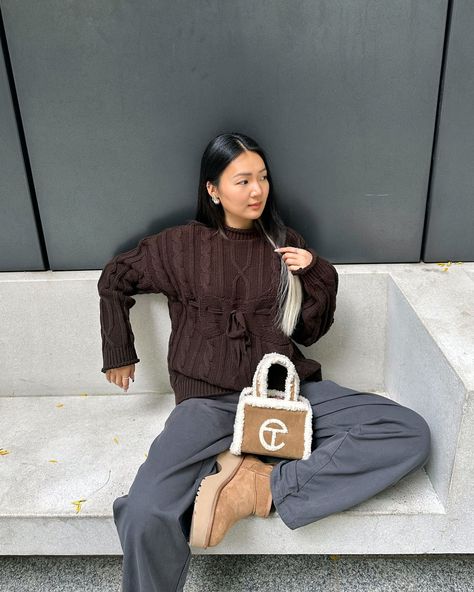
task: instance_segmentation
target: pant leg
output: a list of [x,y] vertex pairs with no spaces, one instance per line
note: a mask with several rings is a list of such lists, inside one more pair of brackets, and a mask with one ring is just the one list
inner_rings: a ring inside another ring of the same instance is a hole
[[301,384],[299,393],[310,400],[313,411],[313,428],[312,455],[307,459],[283,461],[275,466],[271,474],[271,483],[273,502],[282,520],[292,530],[354,506],[396,483],[403,477],[423,466],[429,458],[431,443],[430,429],[424,418],[416,412],[384,396],[372,393],[359,392],[339,385],[331,380],[324,380],[317,382],[306,382]]
[[216,455],[230,447],[239,392],[214,397],[186,399],[174,408],[166,420],[163,431],[152,442],[146,459],[139,468],[128,494],[115,499],[113,503],[113,513],[123,552],[122,592],[182,592],[191,559],[189,537],[194,500],[200,482],[204,477],[217,472]]

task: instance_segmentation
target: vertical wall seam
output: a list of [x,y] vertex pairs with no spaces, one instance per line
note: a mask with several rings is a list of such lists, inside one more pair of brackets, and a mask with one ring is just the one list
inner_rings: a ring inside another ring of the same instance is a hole
[[454,0],[448,0],[446,15],[446,20],[439,80],[436,112],[432,145],[429,175],[425,207],[425,211],[419,260],[425,262],[425,255],[431,207],[431,196],[434,171],[434,166],[437,150],[440,120],[444,90],[446,67],[449,44],[453,6]]
[[24,131],[14,77],[8,46],[2,11],[0,6],[0,37],[1,45],[7,76],[17,129],[23,160],[24,168],[28,186],[35,224],[38,236],[42,259],[45,270],[50,270],[49,258],[41,220],[41,216],[38,204],[28,152],[25,134]]

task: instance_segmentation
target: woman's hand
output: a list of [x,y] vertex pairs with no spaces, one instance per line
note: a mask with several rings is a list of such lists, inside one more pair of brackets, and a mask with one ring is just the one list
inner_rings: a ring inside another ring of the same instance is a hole
[[304,249],[299,248],[295,247],[281,247],[274,250],[277,252],[283,252],[282,256],[284,261],[287,265],[290,271],[295,271],[301,268],[308,266],[312,261],[313,256],[312,253]]
[[107,370],[105,374],[108,381],[115,384],[121,388],[123,388],[124,392],[127,392],[129,385],[130,378],[134,382],[135,364],[126,366]]

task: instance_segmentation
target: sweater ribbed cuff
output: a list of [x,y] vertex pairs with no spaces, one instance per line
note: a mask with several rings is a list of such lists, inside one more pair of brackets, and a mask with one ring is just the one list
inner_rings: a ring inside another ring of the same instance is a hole
[[120,347],[103,349],[103,365],[101,372],[105,373],[109,369],[121,367],[139,362],[134,345],[128,345]]

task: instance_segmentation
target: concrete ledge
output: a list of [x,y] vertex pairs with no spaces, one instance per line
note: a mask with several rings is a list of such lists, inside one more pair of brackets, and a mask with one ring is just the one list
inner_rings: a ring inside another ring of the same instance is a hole
[[[174,406],[174,395],[112,395],[108,396],[32,397],[10,397],[1,399],[2,416],[10,419],[2,431],[3,441],[9,443],[10,454],[2,458],[2,485],[0,503],[0,554],[91,554],[120,554],[121,550],[113,521],[112,504],[114,498],[126,493],[153,440],[163,428],[166,419]],[[444,510],[425,472],[419,470],[373,498],[343,513],[359,519],[363,516],[378,519],[383,515],[443,514]],[[311,551],[301,549],[301,542],[291,552],[293,534],[275,514],[265,521],[252,517],[244,521],[245,527],[240,536],[233,536],[234,544],[221,544],[218,553],[249,553],[248,530],[258,529],[251,546],[253,553],[277,552],[284,543],[287,553],[318,552],[315,548],[326,544],[322,539],[316,547],[313,540],[310,545]],[[84,499],[79,514],[71,502]],[[260,540],[263,531],[268,535]],[[269,547],[269,540],[277,541]]]
[[[112,500],[127,491],[154,438],[158,435],[174,405],[165,367],[169,325],[165,299],[160,295],[139,295],[131,312],[140,362],[135,383],[127,395],[107,383],[100,371],[100,345],[98,334],[97,272],[34,272],[26,274],[0,273],[0,311],[7,322],[0,341],[0,354],[3,364],[0,403],[0,447],[10,452],[0,458],[0,555],[52,554],[65,555],[122,554],[112,515]],[[320,554],[473,553],[474,512],[472,471],[474,414],[473,403],[474,267],[452,266],[445,272],[435,264],[396,265],[339,265],[340,287],[334,326],[316,345],[302,350],[322,362],[323,378],[366,392],[378,392],[418,411],[428,422],[432,431],[433,451],[427,465],[362,504],[291,532],[275,513],[266,521],[253,517],[237,523],[219,546],[207,550],[193,549],[193,553],[205,554],[250,553]],[[71,502],[85,498],[79,513]]]

